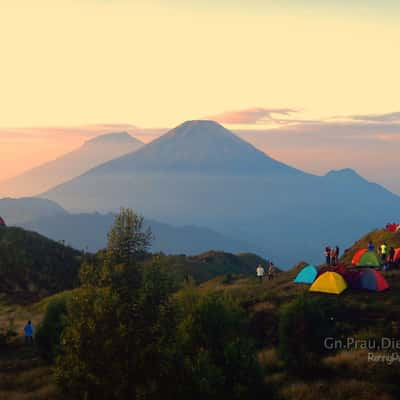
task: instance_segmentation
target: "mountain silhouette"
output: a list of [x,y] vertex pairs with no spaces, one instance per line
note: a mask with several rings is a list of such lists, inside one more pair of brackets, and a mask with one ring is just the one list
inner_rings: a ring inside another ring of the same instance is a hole
[[87,170],[119,156],[136,150],[144,144],[137,139],[124,132],[101,135],[85,142],[81,147],[60,157],[29,170],[13,178],[0,182],[0,195],[18,197],[36,195],[54,186],[67,181],[87,171]]
[[138,151],[108,162],[92,170],[89,174],[100,175],[98,174],[134,171],[153,171],[198,172],[221,172],[231,174],[244,173],[263,174],[272,172],[290,174],[300,174],[301,172],[271,158],[217,123],[212,121],[200,120],[202,121],[188,121],[180,125]]

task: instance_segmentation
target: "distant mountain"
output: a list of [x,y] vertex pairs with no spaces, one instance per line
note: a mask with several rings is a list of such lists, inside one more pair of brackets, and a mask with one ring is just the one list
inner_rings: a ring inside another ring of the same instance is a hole
[[272,172],[282,174],[294,175],[305,174],[300,171],[274,160],[250,144],[244,141],[222,126],[212,121],[187,121],[144,147],[140,151],[123,156],[106,163],[92,170],[87,174],[92,176],[106,174],[125,173],[129,171],[156,172],[163,172],[167,171],[188,173],[192,172],[240,174],[256,173],[260,174]]
[[370,183],[351,170],[332,171],[325,176],[317,176],[305,173],[273,159],[213,121],[189,121],[177,127],[155,141],[136,151],[96,167],[85,174],[47,192],[43,196],[58,202],[68,210],[90,211],[97,210],[102,212],[115,211],[121,206],[131,207],[140,212],[148,218],[174,225],[201,225],[267,250],[268,254],[260,255],[271,257],[281,264],[292,265],[301,258],[317,263],[322,257],[323,247],[328,244],[346,246],[362,233],[384,224],[400,214],[400,198],[377,184]]
[[89,169],[120,156],[134,151],[141,147],[144,143],[124,132],[101,135],[88,141],[78,149],[51,161],[27,171],[20,175],[0,183],[0,195],[18,197],[35,195],[44,191],[56,185],[60,184],[80,175]]
[[7,225],[18,225],[44,217],[60,216],[68,214],[64,209],[54,202],[46,199],[34,198],[22,198],[18,199],[4,198],[0,200],[0,216],[3,217]]
[[[105,247],[107,242],[107,235],[114,221],[114,214],[105,214],[94,213],[90,214],[66,214],[44,217],[22,224],[25,229],[35,231],[53,240],[62,241],[75,248],[95,252]],[[154,237],[151,252],[162,252],[166,254],[181,254],[192,255],[211,250],[217,250],[234,253],[245,252],[265,252],[248,243],[233,239],[206,228],[191,226],[177,227],[146,219],[145,224],[151,227]]]
[[74,287],[78,282],[78,273],[81,260],[81,253],[71,248],[62,245],[36,233],[13,227],[0,227],[0,294],[6,296],[7,301],[23,303],[28,303],[51,294]]

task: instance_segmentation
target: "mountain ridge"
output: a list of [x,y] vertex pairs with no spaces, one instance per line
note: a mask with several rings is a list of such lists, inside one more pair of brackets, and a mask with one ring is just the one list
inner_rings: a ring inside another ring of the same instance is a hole
[[128,152],[136,151],[144,143],[124,132],[121,133],[112,133],[98,136],[86,142],[78,148],[67,153],[53,160],[48,161],[40,165],[28,170],[17,176],[0,182],[0,194],[16,197],[34,196],[62,183],[74,178],[94,167]]
[[280,264],[293,264],[299,259],[306,259],[318,263],[324,246],[338,244],[344,248],[364,231],[368,231],[391,220],[400,213],[400,198],[379,185],[369,182],[350,169],[336,171],[320,176],[305,173],[273,159],[218,124],[210,121],[189,121],[180,125],[138,151],[101,165],[81,176],[54,188],[42,195],[55,201],[72,212],[116,212],[121,206],[132,208],[149,218],[171,225],[200,225],[237,239],[252,243],[258,247],[271,249],[269,256]]

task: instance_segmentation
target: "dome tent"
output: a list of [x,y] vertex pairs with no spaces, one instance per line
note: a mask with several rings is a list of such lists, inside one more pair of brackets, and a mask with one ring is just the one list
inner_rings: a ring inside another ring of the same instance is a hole
[[400,261],[400,248],[396,248],[395,250],[394,261],[395,263],[399,263]]
[[359,249],[355,254],[352,259],[352,265],[357,265],[361,258],[368,250],[366,249]]
[[309,290],[313,292],[318,292],[334,294],[339,294],[343,292],[347,287],[347,285],[343,277],[339,274],[335,272],[325,272],[317,278],[310,288]]
[[5,227],[6,225],[6,224],[3,218],[0,216],[0,227]]
[[362,256],[357,264],[357,266],[370,267],[380,267],[381,265],[381,261],[377,253],[370,251],[368,251],[363,255]]
[[373,291],[383,291],[389,288],[389,285],[386,280],[381,273],[375,270],[371,269],[367,269],[364,271],[362,271],[360,279],[360,288],[365,289]]
[[295,283],[299,283],[312,284],[316,278],[318,274],[318,269],[313,265],[308,265],[305,267],[299,272],[294,280]]

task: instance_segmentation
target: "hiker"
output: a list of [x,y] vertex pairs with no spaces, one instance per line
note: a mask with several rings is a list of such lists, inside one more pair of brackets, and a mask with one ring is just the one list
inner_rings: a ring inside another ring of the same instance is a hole
[[324,255],[325,255],[326,260],[326,264],[329,265],[331,264],[331,249],[328,245],[325,249]]
[[261,283],[265,274],[265,271],[261,264],[259,264],[256,270],[256,274],[260,282]]
[[381,259],[384,263],[385,262],[387,258],[387,251],[388,247],[386,242],[384,242],[380,247],[380,251]]
[[373,252],[375,248],[375,247],[371,241],[368,243],[368,251]]
[[336,258],[338,261],[340,254],[340,249],[338,245],[337,244],[335,248],[336,252]]
[[391,248],[390,246],[389,252],[389,256],[388,260],[391,266],[395,265],[394,264],[395,250],[393,246]]
[[274,277],[275,270],[273,262],[271,262],[269,263],[268,272],[268,280],[272,280]]
[[33,336],[34,328],[30,320],[29,320],[25,326],[24,329],[25,340],[25,344],[33,344]]
[[330,256],[331,260],[330,259],[331,263],[332,266],[336,266],[337,264],[337,259],[336,248],[331,248]]

